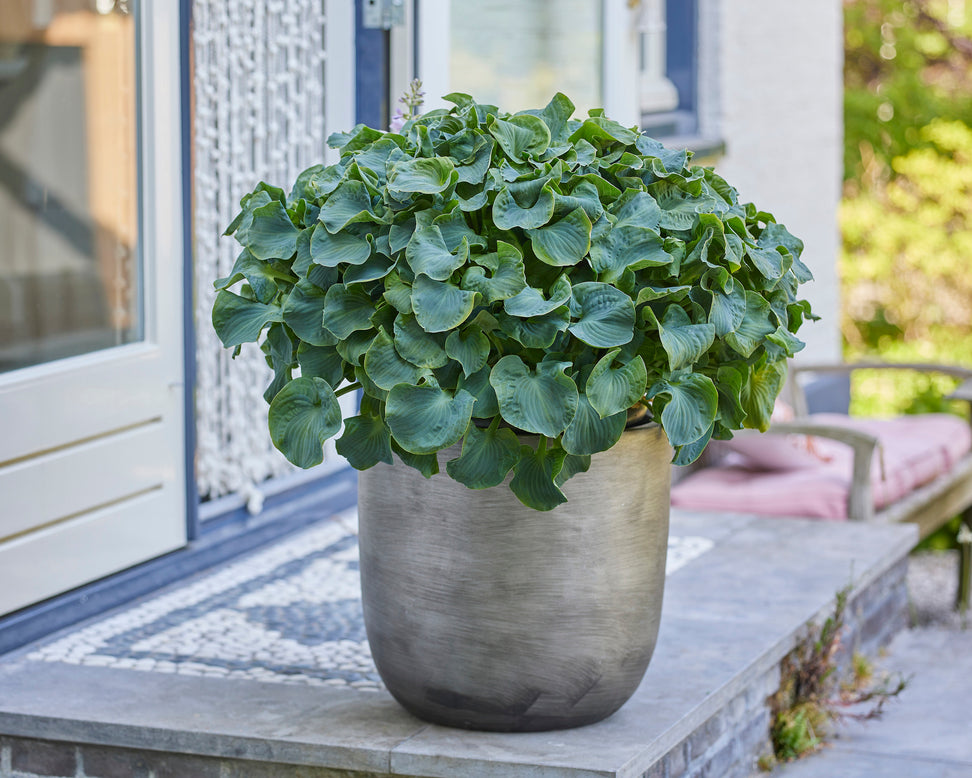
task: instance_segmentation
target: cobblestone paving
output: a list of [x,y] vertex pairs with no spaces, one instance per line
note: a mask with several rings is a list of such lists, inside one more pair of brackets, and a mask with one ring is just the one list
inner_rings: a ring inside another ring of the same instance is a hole
[[[27,654],[29,660],[296,684],[348,687],[375,691],[383,687],[372,660],[363,625],[359,589],[358,553],[355,512],[349,512],[289,537],[247,557],[164,592],[44,644]],[[667,575],[713,547],[710,538],[670,536]]]

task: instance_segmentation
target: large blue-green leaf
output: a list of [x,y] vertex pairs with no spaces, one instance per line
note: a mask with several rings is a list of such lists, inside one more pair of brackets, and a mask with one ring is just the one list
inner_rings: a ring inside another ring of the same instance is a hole
[[479,234],[469,226],[461,210],[455,209],[449,213],[438,216],[432,220],[432,224],[438,228],[449,252],[455,252],[460,249],[464,240],[470,247],[477,246],[485,249],[487,245],[487,239]]
[[542,290],[527,286],[514,296],[504,300],[504,311],[509,315],[523,318],[543,316],[567,304],[571,297],[571,287],[566,274],[558,277],[550,289],[548,298],[544,298]]
[[437,281],[447,281],[454,271],[465,264],[468,254],[468,243],[462,244],[456,255],[449,251],[439,227],[435,225],[416,227],[406,248],[406,259],[414,274],[423,274]]
[[389,391],[386,406],[386,422],[395,440],[406,450],[415,454],[429,454],[451,446],[461,438],[469,423],[475,399],[468,391],[460,390],[453,395],[437,387],[429,385],[417,386],[399,384]]
[[283,320],[301,340],[313,345],[320,346],[333,345],[335,341],[334,337],[323,325],[323,313],[326,297],[326,293],[308,281],[302,279],[293,288],[283,307]]
[[397,271],[393,271],[387,277],[384,283],[385,289],[383,293],[384,299],[398,311],[404,314],[412,314],[411,299],[411,286],[403,281]]
[[568,453],[576,455],[588,455],[607,450],[618,442],[625,427],[627,415],[626,410],[602,418],[591,404],[585,394],[580,393],[576,412],[563,434],[562,443],[563,447]]
[[508,428],[480,429],[471,423],[464,436],[460,456],[446,463],[447,472],[455,480],[470,488],[477,489],[489,488],[501,484],[520,457],[520,445],[514,432]]
[[438,473],[439,473],[438,455],[434,453],[426,454],[415,454],[404,449],[392,438],[391,447],[394,452],[405,465],[414,469],[421,473],[427,479]]
[[613,281],[620,277],[624,270],[630,268],[634,270],[644,268],[670,265],[673,259],[666,249],[664,241],[659,233],[647,227],[624,226],[611,229],[593,240],[590,250],[591,264],[604,280]]
[[589,375],[585,389],[589,402],[601,417],[608,417],[626,410],[641,400],[645,393],[647,382],[647,371],[642,356],[637,356],[615,368],[614,364],[622,349],[612,349],[597,362]]
[[718,392],[710,377],[697,373],[690,373],[685,375],[675,376],[657,382],[648,391],[647,395],[649,399],[662,395],[667,395],[669,399],[661,412],[661,424],[672,446],[677,447],[695,442],[706,433],[712,425],[718,410]]
[[270,405],[268,416],[268,422],[271,439],[275,447],[291,462],[299,467],[308,468],[321,463],[323,459],[323,443],[340,430],[342,418],[341,410],[333,390],[327,382],[317,377],[299,377],[290,382],[277,393]]
[[489,382],[490,369],[487,365],[472,375],[460,377],[459,387],[467,391],[475,397],[475,403],[472,416],[479,419],[491,418],[500,413],[495,392]]
[[632,339],[635,320],[635,309],[633,301],[627,294],[608,284],[597,282],[585,282],[572,287],[570,308],[573,322],[568,329],[576,337],[590,346],[608,348],[625,344]]
[[501,415],[511,425],[522,430],[556,438],[568,425],[576,412],[578,401],[578,390],[573,381],[563,373],[569,363],[551,362],[542,362],[532,371],[517,355],[508,355],[501,358],[493,367],[490,374],[490,383],[496,393]]
[[428,370],[414,365],[403,358],[396,350],[394,341],[382,327],[372,342],[367,351],[364,358],[364,368],[369,377],[375,385],[384,390],[390,390],[398,384],[417,384],[421,378],[431,374]]
[[430,158],[413,158],[405,159],[391,165],[388,174],[388,190],[396,192],[435,194],[443,191],[458,180],[458,176],[454,171],[453,161],[447,157],[434,157]]
[[527,230],[535,254],[541,261],[554,266],[566,266],[578,264],[587,254],[590,248],[591,222],[583,208],[578,208],[558,221],[537,229]]
[[745,314],[742,321],[733,332],[727,334],[725,340],[734,350],[746,357],[750,356],[763,342],[766,337],[777,330],[777,326],[771,319],[771,311],[769,303],[758,293],[747,290],[745,294],[746,303]]
[[346,268],[343,278],[345,284],[366,283],[383,278],[390,273],[395,265],[391,259],[381,254],[374,254],[366,261],[359,265],[351,265]]
[[447,349],[443,349],[442,336],[428,333],[419,325],[414,316],[400,313],[395,319],[394,328],[395,348],[401,356],[411,363],[419,367],[433,369],[443,367],[448,361]]
[[497,321],[502,331],[517,341],[526,348],[539,349],[546,349],[551,347],[559,334],[566,331],[570,321],[568,306],[564,305],[542,316],[524,318],[511,316],[501,313],[497,315]]
[[555,476],[559,473],[566,455],[563,450],[547,451],[543,449],[534,450],[528,446],[521,446],[520,457],[515,467],[515,474],[509,486],[519,500],[525,505],[536,510],[549,511],[568,500],[555,482]]
[[659,225],[661,217],[661,210],[656,201],[647,192],[634,190],[626,190],[620,199],[612,206],[611,211],[617,218],[615,229],[630,227],[647,228],[656,229]]
[[671,299],[675,301],[683,299],[687,296],[692,287],[691,285],[678,285],[669,287],[655,286],[644,286],[639,289],[636,301],[636,305],[641,305],[644,303],[660,299]]
[[469,317],[475,304],[476,292],[463,290],[453,284],[437,281],[425,275],[418,275],[412,288],[411,302],[414,313],[420,325],[428,332],[443,332],[456,328]]
[[715,328],[711,323],[693,324],[688,314],[679,305],[673,304],[666,308],[662,321],[658,322],[650,308],[645,308],[645,316],[657,325],[661,342],[669,360],[669,370],[676,371],[693,364],[703,356],[713,344],[715,336]]
[[276,283],[277,273],[270,262],[257,259],[245,248],[239,255],[229,276],[216,280],[213,287],[217,290],[224,290],[245,278],[259,302],[270,303],[276,295],[278,290]]
[[[525,272],[521,253],[515,247],[502,241],[497,241],[497,252],[473,257],[478,266],[472,266],[464,271],[461,284],[462,288],[480,293],[487,302],[494,302],[511,298],[526,287]],[[486,277],[486,270],[490,270],[491,276]]]
[[541,227],[551,221],[554,212],[555,202],[553,190],[547,185],[543,187],[535,203],[527,207],[521,207],[517,202],[508,186],[504,186],[497,195],[492,205],[492,217],[496,226],[503,230],[510,230],[516,227],[527,229],[533,229]]
[[316,227],[310,240],[310,252],[313,262],[324,267],[336,267],[342,263],[354,265],[359,265],[365,262],[371,254],[372,248],[371,243],[364,237],[356,236],[348,232],[343,232],[333,235],[323,227]]
[[737,329],[743,321],[746,311],[746,300],[745,291],[741,284],[734,283],[728,292],[722,292],[716,289],[711,290],[712,302],[708,318],[709,322],[714,325],[717,337],[725,337],[728,333]]
[[583,209],[592,223],[600,218],[604,211],[597,188],[590,181],[582,180],[572,188],[569,195],[563,195],[555,192],[555,215],[565,215],[579,208]]
[[479,184],[486,176],[491,161],[494,142],[492,138],[482,138],[482,145],[477,145],[472,158],[468,164],[461,165],[456,168],[459,181],[465,183]]
[[377,334],[376,329],[370,329],[351,332],[347,337],[339,340],[335,348],[347,364],[360,366],[364,356]]
[[246,233],[246,246],[256,258],[266,260],[279,258],[286,259],[295,254],[297,237],[299,231],[292,222],[283,204],[276,199],[253,211],[252,221]]
[[350,465],[358,470],[365,470],[381,462],[393,464],[390,432],[379,416],[361,414],[347,419],[344,423],[344,432],[336,442],[336,449],[339,454],[347,459]]
[[557,486],[560,487],[575,475],[589,470],[591,463],[591,455],[581,455],[567,454],[564,458],[563,463],[559,472],[555,477],[554,481]]
[[267,304],[247,299],[224,289],[217,294],[212,313],[212,320],[214,328],[223,345],[227,347],[234,347],[246,342],[256,342],[263,328],[272,322],[278,322],[284,320],[280,306]]
[[371,325],[371,318],[375,310],[374,305],[368,294],[357,288],[349,288],[342,284],[335,284],[327,290],[324,301],[323,320],[324,326],[340,340],[346,339],[352,332],[369,329]]
[[746,413],[745,426],[765,431],[769,428],[771,417],[777,396],[782,388],[786,375],[786,365],[782,362],[771,362],[763,359],[758,365],[751,369],[748,381],[743,382],[740,398],[742,406]]
[[341,383],[344,369],[344,360],[333,345],[321,346],[314,346],[302,341],[297,351],[297,359],[301,369],[302,376],[322,378],[333,387]]
[[481,370],[486,364],[490,350],[490,342],[487,336],[480,330],[474,326],[467,326],[461,330],[453,331],[448,337],[445,344],[445,352],[448,356],[458,361],[462,367],[463,373],[466,377]]
[[364,183],[352,180],[346,180],[339,185],[328,197],[321,207],[318,219],[324,224],[327,231],[333,234],[337,233],[344,229],[348,224],[361,221],[372,222],[377,221],[370,196]]
[[697,198],[673,184],[663,181],[652,184],[647,188],[661,208],[660,226],[667,229],[678,230],[691,230],[698,221],[700,209],[704,209],[704,203]]
[[493,117],[487,125],[488,130],[505,153],[516,162],[523,162],[526,157],[539,157],[547,148],[551,139],[550,131],[543,119],[527,114],[518,114],[506,120]]

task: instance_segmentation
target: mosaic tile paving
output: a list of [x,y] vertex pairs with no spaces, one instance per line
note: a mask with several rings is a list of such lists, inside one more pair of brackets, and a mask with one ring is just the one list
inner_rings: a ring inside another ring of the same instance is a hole
[[[284,683],[376,690],[383,688],[371,657],[365,634],[360,603],[356,514],[352,511],[289,537],[247,557],[43,645],[28,654],[30,660]],[[714,542],[706,537],[670,537],[666,573],[670,574],[710,549]]]

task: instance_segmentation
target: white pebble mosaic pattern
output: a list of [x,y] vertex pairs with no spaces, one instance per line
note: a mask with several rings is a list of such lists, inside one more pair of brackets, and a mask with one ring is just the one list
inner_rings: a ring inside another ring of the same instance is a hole
[[[299,533],[235,563],[38,647],[26,657],[31,660],[255,681],[350,688],[373,691],[383,688],[373,662],[365,635],[360,604],[356,515],[351,512]],[[668,575],[710,549],[714,542],[702,537],[670,537],[666,571]]]

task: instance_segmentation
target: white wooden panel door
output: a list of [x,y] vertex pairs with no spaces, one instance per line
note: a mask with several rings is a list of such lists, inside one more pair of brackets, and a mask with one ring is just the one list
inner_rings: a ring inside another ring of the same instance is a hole
[[0,22],[0,546],[0,614],[6,614],[179,547],[186,542],[184,436],[183,289],[179,66],[179,4],[168,0],[4,0]]

